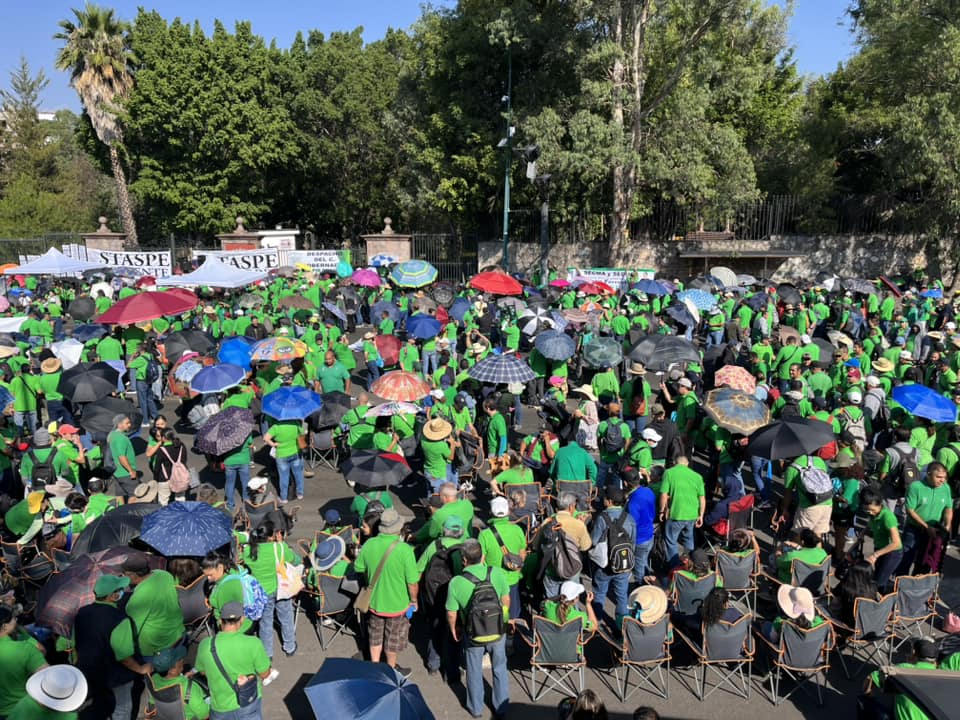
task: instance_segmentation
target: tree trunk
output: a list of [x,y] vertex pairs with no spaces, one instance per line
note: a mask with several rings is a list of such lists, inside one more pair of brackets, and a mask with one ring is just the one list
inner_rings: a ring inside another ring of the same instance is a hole
[[[615,161],[612,171],[612,208],[609,232],[609,262],[615,266],[623,254],[628,232],[633,198],[629,157],[629,150],[620,155]],[[623,6],[619,2],[615,8],[615,15],[613,19],[613,39],[620,52],[613,65],[611,73],[612,87],[612,105],[611,118],[623,137],[625,122],[624,102],[625,82],[627,71],[624,60],[625,54],[623,31]]]
[[125,175],[116,146],[111,144],[109,150],[112,170],[116,185],[118,206],[124,233],[127,235],[127,243],[133,247],[138,247],[138,238],[128,189]]

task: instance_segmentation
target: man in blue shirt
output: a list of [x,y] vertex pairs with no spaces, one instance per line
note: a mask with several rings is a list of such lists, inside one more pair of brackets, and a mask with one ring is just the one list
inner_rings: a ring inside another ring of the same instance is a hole
[[647,477],[639,472],[635,474],[627,473],[621,474],[624,484],[624,491],[627,495],[626,510],[633,519],[636,528],[635,547],[635,561],[633,575],[635,582],[646,585],[647,567],[647,562],[654,543],[654,525],[656,518],[656,495],[647,485]]

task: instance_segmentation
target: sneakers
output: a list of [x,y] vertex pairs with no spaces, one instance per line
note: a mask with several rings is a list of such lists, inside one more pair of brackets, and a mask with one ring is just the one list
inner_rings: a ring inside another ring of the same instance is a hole
[[282,506],[286,505],[288,502],[288,500],[284,499],[278,499],[278,504]]
[[308,470],[304,470],[303,474],[305,478],[313,478],[315,474],[313,471]]
[[775,506],[769,501],[762,501],[757,507],[757,511],[767,511],[773,509]]
[[263,686],[267,686],[271,684],[279,675],[279,671],[275,669],[271,669],[270,673],[267,678],[263,679]]
[[304,495],[300,494],[297,495],[297,500],[301,500],[300,501],[304,500]]
[[296,644],[295,644],[292,650],[288,652],[288,651],[284,650],[283,652],[286,657],[293,657],[296,653],[298,648]]

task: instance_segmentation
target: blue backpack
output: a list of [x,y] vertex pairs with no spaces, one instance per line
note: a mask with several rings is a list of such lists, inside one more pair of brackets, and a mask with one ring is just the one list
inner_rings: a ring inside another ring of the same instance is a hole
[[241,581],[243,589],[243,598],[244,614],[250,621],[257,621],[261,619],[265,610],[268,598],[262,586],[248,571],[241,569],[239,574],[231,575],[226,576],[224,579],[228,580],[235,577]]

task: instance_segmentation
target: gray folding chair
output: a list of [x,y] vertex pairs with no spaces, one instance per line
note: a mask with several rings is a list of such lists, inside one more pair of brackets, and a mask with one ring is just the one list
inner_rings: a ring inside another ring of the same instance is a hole
[[[640,687],[664,699],[669,699],[669,685],[672,635],[669,617],[665,615],[658,621],[647,625],[632,617],[624,617],[622,627],[622,639],[615,640],[601,627],[600,634],[610,646],[614,664],[612,668],[620,701],[625,703]],[[634,683],[629,682],[631,670],[638,675]]]
[[717,576],[716,572],[711,572],[701,578],[692,579],[678,573],[674,575],[672,589],[673,613],[679,615],[690,617],[697,615],[708,593],[717,586]]
[[0,542],[0,550],[2,550],[3,570],[12,579],[16,580],[20,578],[21,573],[23,566],[20,547],[15,543]]
[[[532,701],[536,702],[548,692],[554,690],[564,695],[575,697],[583,691],[585,682],[584,673],[586,662],[583,652],[583,646],[592,638],[593,633],[585,634],[583,630],[583,621],[579,618],[573,619],[562,625],[552,622],[544,617],[535,615],[533,619],[532,638],[525,633],[521,633],[521,637],[531,648],[531,676],[529,688],[529,695]],[[542,675],[539,689],[537,683],[538,671]]]
[[[694,667],[694,692],[702,702],[720,687],[729,688],[731,694],[749,700],[754,649],[751,632],[752,615],[748,613],[732,624],[722,620],[708,627],[702,626],[703,643],[696,642],[679,630],[673,630],[690,648],[696,656],[698,662]],[[716,674],[717,682],[707,691],[707,678],[708,674]]]
[[337,637],[342,634],[352,634],[349,629],[355,595],[345,592],[343,588],[345,578],[317,572],[317,589],[303,589],[302,594],[313,601],[313,611],[315,616],[314,629],[322,650],[326,651]]
[[791,564],[791,584],[795,587],[804,587],[811,591],[814,597],[829,596],[831,592],[829,581],[832,570],[831,556],[827,556],[819,565],[812,565],[798,559],[792,559]]
[[534,514],[538,519],[544,517],[545,512],[542,487],[540,483],[536,482],[522,483],[508,484],[501,487],[501,490],[508,495],[510,491],[523,490],[525,494],[525,503],[524,508]]
[[[188,683],[188,695],[184,696],[180,684],[175,684],[159,689],[154,686],[152,676],[147,676],[146,688],[148,693],[147,710],[147,717],[151,717],[157,720],[185,720],[186,716],[185,708],[193,691],[200,691],[199,685],[194,681]],[[155,714],[151,713],[151,709],[155,710]]]
[[253,530],[261,524],[271,512],[275,512],[278,508],[276,502],[272,501],[260,504],[254,503],[248,500],[243,500],[243,514],[246,520],[248,530]]
[[[896,595],[892,593],[877,600],[865,598],[855,598],[854,606],[855,627],[851,628],[834,619],[830,619],[834,625],[850,633],[843,645],[852,651],[849,666],[842,652],[843,648],[838,647],[838,655],[847,679],[853,679],[870,662],[875,662],[879,666],[890,664],[895,636],[892,625],[895,607]],[[854,663],[859,660],[860,666],[856,667]]]
[[758,556],[755,549],[741,555],[728,552],[721,549],[716,552],[717,571],[723,583],[723,587],[727,590],[733,600],[741,599],[752,613],[756,606]]
[[339,451],[334,436],[334,429],[330,428],[311,432],[307,462],[311,469],[315,469],[322,463],[332,470],[337,470],[339,463]]
[[574,494],[578,497],[577,509],[581,511],[587,511],[591,509],[591,505],[597,494],[596,486],[593,481],[589,480],[558,480],[556,484],[556,496],[558,497],[565,492],[570,492]]
[[[798,689],[803,689],[806,682],[813,678],[816,685],[818,705],[823,706],[822,689],[829,666],[829,653],[834,644],[834,633],[830,622],[825,622],[818,626],[805,630],[789,621],[784,621],[781,627],[779,644],[773,644],[759,632],[757,636],[768,651],[771,663],[770,680],[770,699],[775,706],[787,699]],[[781,694],[781,683],[785,678],[793,682],[793,686],[788,692]]]
[[42,585],[56,570],[56,564],[52,558],[41,552],[28,563],[24,564],[21,571],[21,579],[40,585]]
[[899,650],[901,646],[918,636],[929,635],[930,631],[925,631],[925,625],[929,623],[932,631],[933,621],[937,616],[937,607],[940,578],[938,574],[931,573],[917,576],[900,576],[895,579],[894,590],[896,597],[893,622],[894,642],[894,650]]

